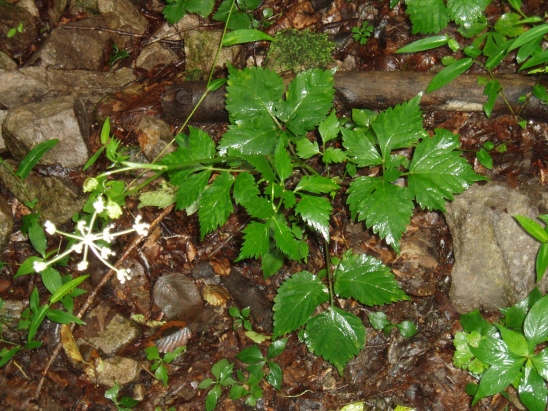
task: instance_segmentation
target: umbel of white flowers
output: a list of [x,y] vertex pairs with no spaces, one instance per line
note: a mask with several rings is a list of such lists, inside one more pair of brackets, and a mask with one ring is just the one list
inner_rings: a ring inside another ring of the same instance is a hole
[[66,233],[58,230],[54,224],[50,221],[46,221],[44,225],[46,232],[52,235],[58,233],[66,237],[76,240],[74,244],[64,252],[58,255],[54,258],[48,261],[39,260],[34,262],[33,267],[37,273],[46,270],[50,265],[63,258],[74,251],[79,254],[83,254],[82,260],[77,265],[78,270],[83,271],[88,267],[88,254],[90,250],[94,254],[108,267],[116,272],[120,282],[123,283],[130,278],[128,269],[117,269],[107,260],[109,256],[116,254],[107,246],[97,244],[98,241],[103,241],[110,244],[115,237],[127,234],[132,232],[136,232],[140,235],[147,235],[150,225],[146,223],[141,222],[142,217],[138,214],[131,229],[115,232],[111,232],[113,226],[109,225],[101,232],[96,233],[92,232],[97,215],[105,210],[104,198],[100,195],[93,204],[94,212],[89,223],[84,220],[78,221],[75,234]]

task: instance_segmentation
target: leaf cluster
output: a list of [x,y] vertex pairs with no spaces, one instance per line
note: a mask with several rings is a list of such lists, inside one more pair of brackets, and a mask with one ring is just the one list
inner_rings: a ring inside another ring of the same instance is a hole
[[521,402],[528,409],[534,411],[542,411],[546,409],[548,394],[546,383],[548,379],[548,348],[538,345],[546,342],[548,335],[548,296],[543,297],[536,287],[526,299],[509,308],[501,310],[504,315],[500,323],[491,324],[484,320],[478,310],[461,316],[461,322],[464,332],[456,333],[454,341],[456,351],[453,360],[456,366],[466,369],[479,376],[480,384],[466,389],[474,396],[472,406],[482,398],[502,392],[511,384],[516,388]]
[[393,323],[389,321],[385,313],[381,311],[375,312],[368,315],[369,320],[372,327],[377,330],[382,330],[387,337],[393,328],[397,328],[400,332],[402,336],[408,338],[413,337],[417,333],[417,329],[414,323],[408,320],[405,320],[399,323]]
[[167,387],[168,381],[168,373],[166,365],[171,363],[178,357],[183,354],[186,349],[186,346],[182,346],[177,348],[171,352],[165,353],[162,358],[159,353],[158,347],[154,346],[149,347],[145,348],[146,355],[148,360],[153,362],[151,366],[151,371],[153,371],[155,376],[158,380],[163,382],[164,386]]
[[[318,277],[307,271],[303,271],[292,275],[281,285],[274,300],[274,324],[273,339],[292,332],[304,326],[303,338],[309,349],[335,366],[341,375],[347,362],[359,353],[364,346],[366,338],[365,328],[361,320],[353,314],[345,311],[333,305],[319,314],[313,316],[319,305],[330,302],[330,294],[328,288]],[[334,272],[334,294],[342,298],[352,298],[363,304],[372,306],[410,299],[401,289],[390,270],[375,258],[365,255],[355,255],[348,251]]]
[[121,387],[117,382],[115,385],[105,392],[105,397],[113,402],[116,407],[117,411],[130,411],[134,407],[139,404],[139,401],[133,398],[124,395],[121,399],[118,399],[119,392]]
[[359,42],[360,45],[365,45],[367,42],[368,37],[372,34],[374,28],[366,21],[364,21],[360,27],[355,27],[351,29],[352,34],[353,32],[352,37],[355,41]]

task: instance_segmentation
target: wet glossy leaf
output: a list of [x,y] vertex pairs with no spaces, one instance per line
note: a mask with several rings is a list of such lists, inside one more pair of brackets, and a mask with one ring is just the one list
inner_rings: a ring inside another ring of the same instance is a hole
[[505,308],[500,310],[505,316],[505,327],[517,330],[521,330],[523,326],[523,323],[527,314],[534,303],[542,298],[542,295],[538,289],[539,288],[534,288],[527,297],[513,306],[508,308]]
[[299,183],[294,191],[296,192],[301,191],[305,191],[317,194],[328,193],[338,190],[341,187],[331,179],[326,177],[315,175],[309,176],[303,176]]
[[282,379],[283,375],[281,368],[278,363],[272,362],[268,362],[268,364],[270,371],[266,376],[266,379],[268,383],[278,390],[282,389],[281,388]]
[[433,33],[438,33],[446,27],[449,20],[449,14],[447,8],[442,0],[408,0],[404,3],[408,6],[406,11],[410,16],[413,29],[413,34],[420,33],[426,34]]
[[251,221],[243,231],[244,235],[244,242],[241,248],[237,261],[247,258],[258,258],[269,252],[269,225],[267,224]]
[[293,260],[301,260],[301,255],[299,245],[299,241],[297,241],[292,230],[288,227],[287,222],[283,216],[278,214],[271,218],[272,225],[271,225],[274,235],[276,246],[288,257]]
[[206,411],[212,411],[214,410],[216,406],[218,401],[222,394],[222,391],[220,386],[217,385],[211,389],[208,394],[205,401],[206,405]]
[[75,323],[81,325],[85,325],[85,322],[73,315],[68,313],[68,312],[55,309],[49,309],[46,314],[49,320],[61,324],[66,324]]
[[524,322],[524,334],[532,343],[537,344],[544,340],[548,334],[548,296],[545,296],[535,303],[531,308]]
[[117,382],[115,385],[105,392],[105,398],[106,398],[116,403],[117,401],[118,394],[120,389],[120,386]]
[[520,381],[518,388],[519,397],[522,403],[526,406],[529,411],[545,411],[547,403],[547,399],[548,391],[546,387],[546,383],[535,369],[535,368],[526,365],[524,373]]
[[471,67],[473,63],[473,59],[469,58],[463,58],[451,64],[445,68],[440,72],[436,74],[429,84],[426,90],[426,94],[432,92],[446,85],[465,72]]
[[221,173],[213,182],[213,183],[204,190],[200,199],[199,217],[201,238],[203,239],[205,235],[216,229],[217,227],[226,223],[228,217],[233,211],[233,207],[230,195],[230,191],[234,182],[234,178],[229,172],[221,172]]
[[481,17],[485,9],[492,0],[447,0],[447,5],[451,18],[458,24],[466,28],[470,26]]
[[343,146],[347,149],[346,154],[360,167],[382,164],[382,159],[376,147],[371,142],[364,133],[357,130],[343,129],[341,130],[343,138]]
[[505,36],[510,37],[515,37],[523,33],[524,31],[523,23],[519,14],[509,12],[511,13],[506,13],[501,16],[494,25],[494,29],[499,33]]
[[545,243],[540,246],[536,259],[536,274],[537,282],[541,280],[546,272],[548,265],[548,243]]
[[329,241],[329,222],[332,210],[332,206],[330,201],[327,198],[304,194],[300,194],[300,199],[295,208],[296,214],[300,216],[307,225],[322,235],[325,240]]
[[482,165],[488,169],[492,169],[493,167],[493,160],[490,154],[483,148],[482,148],[476,153],[476,157],[480,163]]
[[242,350],[236,356],[239,360],[243,362],[248,364],[252,364],[263,363],[265,360],[259,347],[254,346]]
[[544,50],[544,51],[532,57],[528,60],[522,65],[521,65],[519,69],[520,71],[526,69],[548,62],[548,50]]
[[445,200],[453,200],[453,194],[460,194],[475,181],[485,180],[485,178],[476,174],[468,163],[457,150],[460,146],[458,136],[444,129],[436,129],[436,133],[433,137],[422,140],[415,150],[409,170],[408,183],[409,190],[422,208],[445,211]]
[[232,370],[234,365],[233,363],[229,363],[227,359],[222,359],[214,364],[211,369],[212,374],[215,376],[218,382],[221,382],[229,378],[232,373]]
[[[438,36],[434,36],[421,39],[411,43],[399,49],[398,49],[396,53],[414,53],[427,50],[433,49],[447,44],[449,37],[445,35],[440,35]],[[417,4],[424,0],[413,0],[407,4],[412,5]],[[442,2],[439,0],[433,0],[436,2]],[[415,33],[415,23],[413,26]],[[420,30],[421,32],[426,33],[425,31]],[[409,12],[409,6],[407,11]],[[429,0],[425,0],[427,1],[432,2]]]
[[267,359],[271,359],[276,357],[282,353],[286,346],[288,339],[289,338],[283,338],[272,342],[268,348],[267,353]]
[[255,119],[229,126],[228,130],[223,136],[218,147],[220,154],[223,155],[235,153],[247,155],[269,155],[274,153],[279,137],[280,130],[276,126],[271,118],[257,117]]
[[156,282],[153,292],[154,302],[164,313],[168,319],[176,319],[185,321],[189,323],[200,316],[203,308],[201,296],[194,282],[187,277],[178,273],[161,276]]
[[273,339],[291,332],[299,328],[306,323],[318,305],[329,300],[329,295],[327,289],[324,284],[311,273],[306,271],[302,271],[293,275],[281,285],[274,300],[275,303],[273,309],[274,326]]
[[470,350],[474,356],[484,363],[494,366],[507,366],[515,363],[520,360],[521,357],[512,353],[505,342],[497,338],[487,337],[480,340],[477,347],[470,345]]
[[498,393],[507,387],[519,376],[521,368],[526,359],[522,358],[514,363],[502,365],[491,366],[483,375],[480,381],[477,392],[472,402],[472,407],[479,400],[485,397]]
[[291,174],[292,170],[292,166],[291,159],[284,145],[280,142],[277,147],[274,154],[274,165],[278,175],[281,182],[285,181]]
[[414,336],[417,332],[417,330],[416,326],[413,322],[408,320],[404,320],[396,325],[402,336],[406,338],[410,338]]
[[19,166],[17,170],[16,175],[23,180],[29,175],[32,169],[40,160],[46,153],[59,143],[59,139],[51,139],[38,144],[24,157]]
[[304,336],[305,341],[310,351],[332,364],[336,367],[340,375],[342,375],[344,368],[350,359],[358,354],[365,344],[366,334],[365,328],[359,318],[352,314],[334,306],[309,320],[305,329]]
[[515,39],[508,49],[509,52],[523,45],[532,41],[536,41],[539,37],[543,37],[544,35],[548,33],[548,24],[543,24],[530,29]]
[[323,143],[324,144],[331,140],[336,138],[338,136],[340,123],[335,111],[336,110],[332,110],[329,116],[322,120],[318,127],[318,130],[322,139]]
[[506,344],[510,352],[518,356],[527,356],[530,354],[529,349],[529,345],[526,340],[524,336],[520,333],[511,330],[506,328],[501,325],[497,325],[497,329],[498,328],[503,340]]
[[296,146],[296,150],[298,157],[304,159],[308,159],[316,155],[321,153],[319,149],[318,143],[314,140],[313,142],[304,137],[297,141]]
[[541,352],[531,357],[531,360],[537,372],[541,375],[543,379],[548,380],[548,348],[544,348]]
[[254,29],[241,29],[230,32],[226,34],[223,40],[223,46],[229,46],[246,43],[266,40],[267,41],[273,41],[274,38],[262,31]]
[[60,273],[56,270],[49,266],[40,273],[43,283],[50,293],[55,294],[62,285],[62,279]]
[[378,260],[370,256],[364,254],[360,255],[354,254],[342,261],[334,275],[335,275],[334,291],[338,295],[345,298],[354,298],[363,304],[371,306],[385,304],[397,301],[410,299],[403,291],[402,291],[389,268],[384,265]]
[[548,233],[539,223],[532,219],[524,216],[518,215],[514,216],[521,226],[532,236],[539,241],[543,243],[548,243]]
[[386,314],[384,312],[380,311],[368,314],[368,318],[370,322],[372,327],[377,330],[381,330],[386,326],[391,324],[391,323],[387,318]]

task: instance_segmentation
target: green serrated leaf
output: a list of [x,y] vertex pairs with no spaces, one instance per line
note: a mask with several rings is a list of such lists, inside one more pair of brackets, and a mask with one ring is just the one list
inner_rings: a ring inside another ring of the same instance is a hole
[[[426,34],[431,33],[437,33],[444,29],[449,21],[449,14],[447,9],[442,0],[406,0],[407,9],[406,11],[410,16],[413,28],[412,30],[413,34],[420,33]],[[413,51],[405,51],[408,52],[415,52],[420,50],[415,50]]]
[[236,204],[244,205],[249,199],[255,197],[261,193],[258,187],[254,177],[250,173],[246,172],[241,172],[243,173],[239,173],[235,180],[234,184],[233,195]]
[[409,298],[400,288],[389,268],[373,257],[363,254],[353,254],[343,260],[334,274],[335,278],[334,290],[337,295],[346,298],[354,298],[363,304],[371,306],[386,304],[402,300],[408,300]]
[[165,208],[170,205],[176,202],[176,197],[177,189],[174,187],[164,183],[160,189],[152,191],[144,192],[139,195],[139,204],[138,208],[149,206],[153,206],[161,208]]
[[284,216],[280,214],[277,214],[271,218],[273,232],[276,245],[281,251],[291,259],[300,261],[301,257],[299,246],[299,241],[296,240],[293,231],[288,226]]
[[472,406],[474,406],[476,402],[485,397],[498,393],[507,387],[519,376],[521,368],[526,359],[522,359],[512,364],[496,366],[491,366],[483,375],[480,381],[477,392],[472,402]]
[[339,128],[340,124],[337,116],[335,110],[332,110],[329,116],[322,120],[318,127],[318,130],[324,144],[331,140],[335,139],[339,133]]
[[258,171],[260,172],[263,179],[269,183],[273,183],[276,179],[275,174],[267,157],[258,155],[254,156],[247,156],[245,155],[240,157],[247,162]]
[[337,190],[341,187],[331,179],[326,177],[315,175],[308,176],[304,175],[297,186],[294,191],[297,192],[302,191],[306,191],[311,193],[320,194],[329,193]]
[[278,176],[281,182],[285,181],[291,174],[292,170],[292,166],[291,159],[284,145],[280,140],[273,156],[274,160],[274,165],[277,171]]
[[322,161],[326,164],[338,163],[342,163],[347,160],[347,157],[345,152],[340,149],[331,147],[328,147],[325,152],[322,158]]
[[265,279],[275,274],[279,271],[283,264],[284,260],[284,255],[280,251],[275,249],[271,249],[268,253],[262,255],[261,268],[263,272],[263,276]]
[[343,137],[343,146],[347,149],[346,153],[359,167],[363,167],[382,164],[382,159],[377,149],[365,135],[364,133],[357,130],[343,129],[341,130]]
[[446,85],[462,74],[466,71],[472,66],[473,62],[473,58],[463,58],[458,60],[451,64],[435,75],[429,84],[426,90],[427,94],[436,90]]
[[444,129],[436,129],[433,137],[422,140],[415,150],[409,170],[408,181],[408,186],[411,193],[422,208],[445,211],[445,200],[453,200],[453,194],[460,194],[476,181],[485,180],[485,178],[476,174],[464,158],[460,156],[460,152],[456,151],[460,144],[457,136]]
[[524,32],[523,23],[519,14],[510,12],[502,15],[497,21],[494,26],[494,28],[498,33],[508,37],[516,37]]
[[492,0],[447,0],[447,7],[452,20],[453,20],[459,25],[468,28],[482,16],[486,7]]
[[312,274],[306,271],[302,271],[293,275],[281,285],[274,300],[273,314],[274,324],[273,339],[294,331],[306,323],[318,305],[328,301],[329,299],[329,294],[324,284]]
[[388,183],[378,178],[370,177],[357,177],[350,185],[348,191],[350,194],[347,199],[353,218],[357,216],[358,221],[365,220],[367,228],[371,228],[392,247],[399,253],[399,241],[409,223],[414,208],[411,193],[406,187],[402,187]]
[[531,366],[526,366],[518,387],[519,398],[529,411],[546,411],[548,390],[546,387],[546,383],[536,370]]
[[278,104],[278,118],[286,123],[286,127],[297,136],[303,135],[308,131],[319,125],[331,108],[335,91],[334,89],[333,72],[328,70],[312,69],[298,73],[288,86],[286,94],[286,100]]
[[172,183],[179,186],[176,194],[177,206],[179,210],[188,208],[198,201],[205,190],[209,179],[211,175],[211,170],[206,170],[198,173],[193,174],[188,177],[179,185],[179,177],[170,179]]
[[278,143],[279,139],[280,131],[271,118],[257,117],[256,119],[243,121],[234,125],[230,125],[227,132],[223,136],[218,146],[219,153],[222,155],[230,154],[257,155],[269,155],[273,154]]
[[422,95],[418,95],[409,101],[388,109],[378,115],[376,121],[372,123],[372,127],[377,137],[382,155],[383,160],[386,161],[390,158],[392,150],[400,148],[410,147],[416,143],[419,139],[424,138],[427,134],[422,125],[422,115],[419,104]]
[[24,157],[19,166],[17,170],[16,175],[23,180],[29,175],[32,169],[40,160],[46,152],[50,150],[59,143],[59,139],[51,139],[38,144],[32,148],[30,152]]
[[545,340],[548,334],[548,296],[545,296],[536,302],[531,308],[525,319],[523,328],[525,336],[532,344],[537,344]]
[[230,173],[226,172],[221,172],[213,182],[202,194],[200,201],[199,217],[201,238],[203,239],[205,235],[214,230],[219,226],[224,224],[227,220],[229,215],[234,211],[230,197],[230,192],[234,179]]
[[315,141],[312,142],[305,137],[299,139],[296,143],[296,150],[298,157],[303,159],[307,159],[321,153],[319,149],[318,143]]
[[314,317],[308,321],[304,334],[304,338],[309,350],[320,356],[336,367],[340,375],[342,375],[344,368],[350,359],[357,355],[364,346],[366,337],[366,333],[365,328],[359,318],[352,314],[336,307],[331,307],[330,309]]
[[329,240],[329,222],[332,210],[331,202],[326,197],[320,197],[304,194],[300,194],[300,200],[295,207],[295,211],[305,222],[309,226],[321,234],[327,242]]

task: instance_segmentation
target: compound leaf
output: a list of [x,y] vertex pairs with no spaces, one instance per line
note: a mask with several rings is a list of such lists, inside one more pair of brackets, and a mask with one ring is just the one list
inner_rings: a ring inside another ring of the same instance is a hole
[[318,127],[318,130],[321,136],[322,140],[324,144],[333,139],[337,137],[339,132],[339,126],[340,124],[336,114],[335,110],[332,110],[329,116],[322,120]]
[[302,135],[320,124],[331,108],[334,95],[334,89],[333,72],[328,70],[311,69],[297,74],[287,88],[286,96],[286,100],[278,105],[278,117],[286,123],[286,127],[297,136]]
[[336,307],[331,307],[330,309],[314,317],[308,321],[304,334],[304,338],[309,349],[316,355],[320,356],[336,367],[340,375],[342,375],[344,368],[350,359],[357,355],[364,346],[366,338],[366,333],[364,325],[359,318],[352,314]]
[[359,221],[365,220],[367,228],[371,228],[376,233],[399,253],[399,241],[406,228],[409,223],[414,207],[410,191],[406,188],[391,184],[386,182],[381,179],[372,177],[357,177],[350,185],[348,191],[350,194],[347,200],[353,217],[357,216]]
[[326,197],[318,197],[304,194],[300,194],[301,199],[295,208],[295,212],[300,215],[307,225],[317,231],[329,242],[329,221],[332,210],[331,202]]
[[356,130],[343,129],[341,130],[343,138],[343,146],[347,149],[346,154],[360,167],[382,164],[382,159],[377,149],[366,136],[364,133]]
[[452,19],[459,25],[465,28],[468,28],[482,16],[485,9],[492,0],[447,0],[447,8]]
[[220,155],[224,155],[234,153],[248,155],[268,155],[273,154],[278,143],[279,139],[279,131],[272,119],[264,117],[258,117],[258,118],[229,126],[228,130],[223,136],[218,146]]
[[305,191],[317,194],[327,193],[338,190],[341,187],[331,179],[326,177],[315,175],[307,176],[305,175],[300,181],[294,191],[296,192],[301,191]]
[[416,149],[409,169],[408,186],[411,193],[422,208],[445,211],[444,205],[446,200],[453,200],[453,194],[460,194],[469,187],[474,181],[485,180],[485,178],[476,174],[468,163],[456,150],[459,146],[458,136],[444,129],[436,129],[435,136],[423,139]]
[[313,157],[314,155],[321,154],[317,141],[311,141],[304,137],[299,139],[296,143],[296,151],[299,158],[306,159]]
[[269,226],[268,224],[252,221],[246,227],[243,231],[244,235],[244,242],[241,248],[237,261],[247,258],[257,258],[269,252]]
[[409,298],[399,286],[389,268],[384,265],[378,260],[370,256],[364,254],[360,255],[354,254],[344,259],[341,263],[335,273],[334,291],[338,295],[345,298],[354,298],[363,304],[371,306],[386,304],[402,300],[408,300]]
[[329,300],[329,294],[327,289],[323,283],[315,276],[306,270],[293,275],[281,285],[274,300],[273,314],[274,324],[273,339],[293,331],[304,325],[315,310],[317,306]]
[[230,192],[234,179],[230,173],[226,172],[222,172],[202,194],[200,201],[199,217],[200,225],[200,230],[202,239],[207,234],[226,222],[233,209],[232,203],[230,197]]
[[291,259],[296,260],[301,259],[300,246],[300,242],[295,239],[294,232],[288,227],[287,222],[283,216],[284,215],[277,214],[271,218],[273,231],[274,231],[274,239],[278,248]]
[[276,170],[281,182],[285,181],[291,174],[292,168],[291,159],[284,145],[280,142],[276,149],[273,157]]
[[[410,15],[413,29],[412,30],[413,34],[420,33],[426,34],[431,33],[438,33],[446,27],[449,21],[449,14],[447,9],[442,0],[407,0],[406,3],[407,8],[406,12]],[[419,50],[407,51],[405,52],[414,52]]]
[[419,105],[421,94],[406,102],[389,109],[379,114],[376,120],[372,123],[372,127],[377,137],[382,155],[383,161],[389,159],[392,150],[399,148],[403,148],[412,146],[421,138],[428,136],[422,125],[422,114]]
[[[176,194],[177,208],[179,210],[188,208],[198,200],[206,188],[209,179],[211,174],[211,170],[206,170],[198,173],[193,174],[184,180],[179,187]],[[172,183],[176,184],[180,181],[178,177],[175,179],[171,179]],[[182,173],[177,176],[181,177]]]

